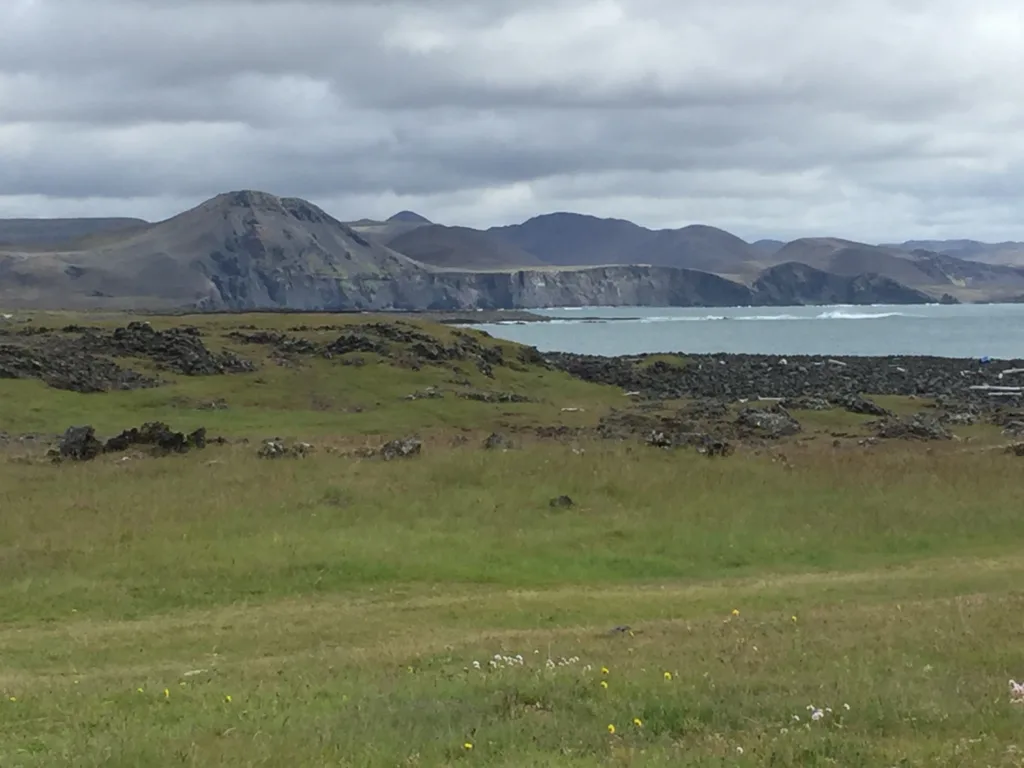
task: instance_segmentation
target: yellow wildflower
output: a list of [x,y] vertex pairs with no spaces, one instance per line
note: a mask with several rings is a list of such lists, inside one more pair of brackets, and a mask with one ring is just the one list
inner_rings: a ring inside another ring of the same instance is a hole
[[232,702],[232,698],[230,694],[229,694],[225,696],[225,701],[226,703],[230,703]]
[[615,726],[612,724],[608,724],[607,729],[610,735],[611,734],[615,734],[616,730]]
[[601,674],[605,675],[609,674],[609,669],[606,667],[602,666],[600,672],[601,670]]
[[739,610],[737,609],[733,609],[732,611],[732,615],[735,616],[739,616],[740,614]]
[[463,745],[463,749],[467,751],[471,751],[472,750],[474,745],[470,742],[466,741]]
[[641,719],[639,718],[634,718],[633,720],[633,724],[637,727],[643,727],[643,723]]
[[668,671],[664,671],[664,678],[667,682],[672,680],[672,673]]
[[791,618],[792,622],[797,622],[797,618],[794,614]]
[[608,687],[608,682],[603,680],[602,680],[600,684],[602,688],[607,689]]
[[163,692],[165,699],[168,698],[169,698],[169,689],[165,688]]

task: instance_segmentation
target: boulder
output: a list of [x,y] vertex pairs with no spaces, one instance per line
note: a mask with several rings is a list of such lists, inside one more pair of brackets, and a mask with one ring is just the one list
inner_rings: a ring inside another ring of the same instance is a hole
[[922,414],[916,414],[908,419],[889,418],[874,423],[877,437],[887,439],[930,440],[950,440],[954,436],[936,418]]
[[103,453],[105,446],[95,437],[95,429],[91,426],[70,426],[58,441],[55,458],[79,461],[86,461],[94,459]]
[[754,432],[757,436],[772,439],[776,439],[797,434],[801,431],[801,425],[780,404],[767,409],[747,408],[742,410],[736,420],[736,424],[740,427]]
[[418,438],[410,437],[411,438],[398,439],[390,441],[382,446],[379,450],[380,457],[387,461],[400,458],[407,458],[419,455],[422,447],[422,443]]

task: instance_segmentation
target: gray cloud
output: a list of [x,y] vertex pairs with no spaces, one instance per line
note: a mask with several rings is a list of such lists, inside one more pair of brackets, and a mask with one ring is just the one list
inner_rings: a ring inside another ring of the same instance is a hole
[[698,221],[725,227],[747,237],[833,234],[869,240],[941,236],[1024,239],[1018,212],[1024,199],[1024,104],[1017,74],[1024,70],[1024,11],[1015,0],[731,0],[415,0],[318,1],[250,0],[7,0],[0,4],[0,215],[140,215],[158,219],[227,189],[252,188],[311,198],[341,217],[384,216],[404,207],[450,223],[487,226],[555,209],[627,217],[650,226],[679,226]]

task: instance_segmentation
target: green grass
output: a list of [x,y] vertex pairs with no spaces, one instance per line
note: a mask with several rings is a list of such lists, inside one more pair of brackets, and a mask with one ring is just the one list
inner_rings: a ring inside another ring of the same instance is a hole
[[[317,360],[297,369],[265,364],[254,374],[188,379],[142,392],[77,395],[22,381],[0,381],[0,430],[56,432],[71,423],[92,422],[104,435],[150,418],[252,440],[164,459],[105,457],[91,463],[51,465],[37,448],[11,445],[0,463],[0,766],[323,766],[852,766],[1021,765],[1024,706],[1009,703],[1007,679],[1024,677],[1020,617],[1024,602],[1024,488],[1016,480],[1020,459],[955,443],[833,448],[827,433],[851,414],[798,415],[818,441],[792,441],[718,461],[626,442],[579,439],[566,444],[520,436],[520,450],[484,451],[479,442],[494,427],[595,423],[623,395],[533,367],[496,370],[494,381],[465,366],[473,387],[532,395],[533,404],[487,404],[455,398],[407,401],[403,395],[452,378],[442,366],[411,370],[372,359],[362,368]],[[421,457],[392,462],[352,457],[345,450],[417,431],[426,439]],[[307,459],[267,461],[254,456],[259,438],[278,434],[311,441],[318,449]],[[203,321],[211,335],[247,322],[286,327],[309,319],[223,316]],[[493,655],[523,656],[523,663],[490,668]],[[553,509],[547,502],[562,493],[574,498],[572,509]],[[195,406],[222,397],[229,410],[200,412]],[[808,705],[834,710],[815,723]]]

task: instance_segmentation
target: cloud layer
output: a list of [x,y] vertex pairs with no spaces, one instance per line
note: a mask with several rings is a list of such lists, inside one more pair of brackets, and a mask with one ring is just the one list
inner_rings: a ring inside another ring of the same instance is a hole
[[916,237],[1024,238],[1024,8],[1015,0],[730,0],[332,0],[6,0],[0,4],[0,216],[127,215],[161,218],[227,189],[252,188],[313,199],[339,217],[384,216],[407,207],[440,221],[476,226],[507,223],[555,209],[629,218],[655,228],[699,222],[721,226],[748,238],[830,234],[875,241]]

